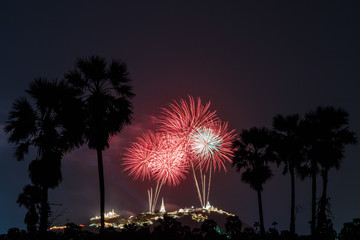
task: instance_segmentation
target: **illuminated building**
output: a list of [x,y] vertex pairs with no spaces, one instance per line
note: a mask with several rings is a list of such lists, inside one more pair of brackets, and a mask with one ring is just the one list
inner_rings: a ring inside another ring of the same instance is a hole
[[[112,214],[107,214],[108,218],[106,218],[105,227],[112,227],[116,229],[122,229],[127,224],[134,224],[138,226],[148,225],[152,225],[156,223],[159,219],[163,219],[164,215],[165,214],[180,221],[185,221],[187,225],[194,227],[199,227],[199,225],[207,219],[213,219],[220,225],[225,226],[226,218],[230,216],[234,216],[234,214],[225,211],[217,208],[213,206],[208,202],[204,208],[197,208],[193,207],[189,208],[182,208],[175,211],[166,212],[163,198],[162,203],[159,212],[155,213],[149,212],[144,212],[137,215],[128,217],[122,216],[117,215],[114,211],[110,212]],[[100,227],[100,219],[96,217],[90,219],[89,227]],[[245,223],[244,226],[248,226]]]
[[165,207],[164,204],[164,198],[162,198],[162,203],[160,209],[160,211],[158,212],[162,213],[166,213]]

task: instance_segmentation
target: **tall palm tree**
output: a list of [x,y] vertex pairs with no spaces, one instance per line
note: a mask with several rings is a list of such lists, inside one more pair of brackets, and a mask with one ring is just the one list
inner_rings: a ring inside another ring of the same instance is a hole
[[289,172],[291,180],[291,193],[290,226],[290,233],[294,235],[295,233],[295,171],[299,168],[302,158],[301,152],[302,146],[299,130],[300,115],[295,114],[286,116],[280,115],[275,116],[272,123],[275,134],[274,133],[274,138],[271,144],[273,150],[276,156],[276,161],[280,164],[284,164],[283,175]]
[[310,225],[311,235],[313,236],[315,235],[316,221],[316,206],[317,180],[317,176],[319,172],[319,158],[315,155],[316,151],[315,152],[316,146],[315,148],[316,142],[316,135],[314,134],[317,130],[317,125],[313,124],[312,118],[311,120],[305,114],[305,118],[300,121],[300,129],[301,139],[303,140],[304,146],[303,157],[304,155],[305,160],[299,168],[299,173],[302,179],[309,177],[311,178],[311,186],[312,190],[311,197],[311,218]]
[[346,145],[355,144],[357,141],[355,134],[349,130],[349,114],[344,110],[340,108],[336,109],[330,105],[326,107],[319,107],[314,111],[312,111],[305,115],[305,120],[308,126],[311,125],[311,145],[309,154],[309,158],[315,163],[316,162],[319,164],[321,175],[323,182],[322,194],[319,203],[319,207],[317,223],[317,232],[321,233],[325,226],[327,218],[326,210],[328,201],[327,195],[328,173],[331,168],[339,169],[341,165],[341,162],[344,157],[344,150]]
[[82,141],[81,121],[81,102],[77,97],[78,91],[67,86],[64,81],[54,81],[50,82],[45,79],[38,78],[31,83],[27,92],[31,101],[25,98],[18,99],[14,103],[12,109],[9,114],[9,120],[6,122],[5,131],[10,134],[8,141],[16,144],[15,153],[17,160],[23,160],[31,145],[37,149],[36,159],[29,164],[29,175],[33,184],[40,187],[42,191],[40,217],[40,226],[39,230],[43,233],[47,231],[49,209],[48,202],[48,188],[52,189],[58,186],[62,180],[61,169],[61,159],[63,154],[81,145]]
[[100,188],[100,204],[101,226],[101,231],[104,231],[104,215],[105,191],[102,152],[109,147],[109,141],[111,137],[121,132],[124,126],[130,124],[132,117],[132,105],[130,100],[135,96],[130,85],[129,74],[125,63],[113,60],[109,65],[105,59],[97,56],[92,56],[88,58],[78,58],[75,62],[75,69],[68,72],[65,76],[69,83],[81,91],[86,110],[85,117],[85,136],[89,149],[96,149],[98,162],[98,169]]
[[254,127],[249,130],[243,129],[240,135],[240,140],[238,140],[234,143],[235,149],[233,160],[233,167],[236,166],[236,171],[241,172],[241,180],[246,183],[257,192],[260,223],[260,231],[261,235],[265,234],[261,194],[264,183],[272,177],[272,173],[270,168],[267,163],[273,160],[273,156],[269,150],[271,135],[270,131],[266,128],[258,128]]

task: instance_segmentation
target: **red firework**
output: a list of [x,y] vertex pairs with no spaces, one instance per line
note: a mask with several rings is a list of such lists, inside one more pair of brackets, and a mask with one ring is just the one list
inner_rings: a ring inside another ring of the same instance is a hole
[[191,134],[189,142],[189,151],[194,160],[195,164],[200,167],[208,171],[211,164],[214,170],[224,168],[226,171],[225,163],[226,161],[231,162],[231,157],[233,157],[232,145],[235,138],[234,130],[228,132],[228,124],[226,123],[217,122],[207,127],[199,127]]
[[135,142],[131,143],[131,146],[127,150],[125,154],[124,163],[125,167],[125,171],[129,171],[129,175],[133,175],[135,179],[139,179],[143,180],[151,178],[151,171],[152,167],[151,166],[154,159],[154,153],[156,150],[156,143],[157,139],[154,133],[150,131],[146,131],[142,136],[137,138]]
[[181,179],[184,179],[187,172],[188,165],[186,161],[186,154],[185,147],[183,139],[176,135],[172,134],[173,135],[158,133],[158,141],[157,150],[155,154],[156,161],[154,161],[153,174],[156,181],[162,181],[170,185],[177,185]]
[[197,128],[202,127],[206,127],[218,120],[216,113],[209,110],[210,102],[203,106],[200,98],[198,98],[196,104],[194,99],[189,95],[189,103],[182,99],[178,102],[174,101],[174,103],[169,105],[169,108],[163,108],[163,115],[159,121],[161,125],[161,130],[165,132],[169,132],[179,134],[183,134],[187,137],[194,132]]
[[155,133],[148,131],[138,138],[136,142],[131,144],[131,146],[126,152],[124,160],[125,170],[129,171],[129,175],[133,175],[135,179],[142,179],[153,178],[158,182],[166,183],[170,185],[177,185],[181,179],[184,179],[187,172],[186,154],[184,147],[183,140],[174,134],[171,135],[163,133]]
[[163,116],[160,118],[161,130],[165,132],[171,132],[183,136],[187,152],[189,157],[188,160],[192,161],[199,167],[201,167],[208,170],[211,163],[215,169],[226,168],[223,162],[231,161],[232,151],[232,142],[234,139],[234,131],[228,132],[227,123],[221,123],[217,116],[215,111],[210,111],[210,102],[203,106],[199,97],[196,102],[190,95],[189,97],[189,103],[182,99],[178,102],[169,105],[169,108],[163,109]]

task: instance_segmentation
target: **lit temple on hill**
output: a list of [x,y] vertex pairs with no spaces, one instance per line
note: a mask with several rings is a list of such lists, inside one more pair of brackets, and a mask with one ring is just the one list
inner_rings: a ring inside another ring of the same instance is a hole
[[[109,219],[118,217],[121,216],[117,214],[113,211],[115,210],[113,208],[112,211],[109,212],[104,214],[104,219]],[[92,218],[91,217],[90,221],[102,219],[101,218],[100,216],[96,216]]]
[[[151,225],[155,223],[158,220],[163,218],[165,213],[166,214],[171,217],[178,219],[188,216],[191,219],[196,222],[202,222],[209,218],[210,214],[219,214],[225,216],[234,216],[234,214],[224,211],[213,206],[208,202],[204,208],[196,208],[192,206],[191,208],[181,208],[175,211],[170,212],[166,212],[165,208],[164,199],[162,199],[162,203],[160,209],[157,213],[148,212],[144,212],[134,216],[127,217],[116,214],[113,210],[105,214],[105,227],[110,227],[122,229],[127,224],[134,224],[139,226],[143,226],[144,224]],[[101,217],[97,216],[90,219],[89,227],[100,227],[100,218]]]
[[162,213],[166,213],[165,207],[164,204],[164,198],[162,198],[162,203],[160,209],[160,211],[158,212]]

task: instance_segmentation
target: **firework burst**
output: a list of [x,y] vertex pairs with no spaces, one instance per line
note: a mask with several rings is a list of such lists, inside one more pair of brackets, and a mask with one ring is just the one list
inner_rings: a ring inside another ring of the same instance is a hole
[[[191,167],[200,202],[204,208],[209,199],[212,171],[226,169],[225,163],[230,162],[233,154],[232,149],[232,143],[235,138],[234,131],[228,131],[228,127],[227,123],[222,123],[216,115],[216,111],[210,111],[210,103],[202,104],[199,97],[196,102],[190,95],[188,102],[182,99],[178,102],[174,101],[168,108],[164,108],[159,119],[160,127],[160,131],[155,133],[150,131],[145,132],[142,136],[137,139],[126,152],[124,162],[125,170],[136,179],[152,179],[156,181],[156,186],[154,194],[152,188],[148,190],[149,202],[149,207],[150,211],[154,211],[161,187],[165,184],[172,185],[178,185],[182,179],[184,179],[189,167]],[[200,172],[200,185],[196,176],[196,170]],[[207,177],[206,172],[209,174],[208,179],[208,185],[206,182]],[[206,195],[206,184],[208,190]]]
[[198,167],[203,167],[204,170],[208,171],[211,164],[214,170],[223,168],[226,171],[225,162],[231,162],[231,157],[233,156],[232,145],[235,138],[234,130],[228,131],[227,123],[216,122],[209,127],[201,127],[196,130],[192,134],[190,138],[189,147],[190,152],[194,159],[194,161]]
[[139,179],[143,180],[152,178],[156,181],[166,183],[170,185],[175,185],[179,184],[180,180],[184,179],[187,172],[186,152],[184,148],[183,139],[178,136],[173,134],[171,135],[163,133],[154,133],[150,131],[147,131],[132,144],[125,154],[124,163],[125,167],[125,171],[129,171],[129,175],[133,175],[135,179]]
[[179,134],[183,134],[187,137],[199,128],[202,127],[206,127],[210,125],[214,122],[218,120],[217,116],[215,111],[209,111],[210,103],[209,102],[203,106],[199,97],[196,102],[190,95],[189,97],[189,103],[182,99],[178,102],[174,101],[174,103],[170,104],[168,109],[164,107],[162,117],[160,117],[159,121],[161,125],[161,130],[165,132],[169,132]]
[[150,131],[146,131],[142,136],[137,138],[135,142],[131,143],[131,146],[126,151],[123,164],[125,165],[125,171],[129,171],[129,175],[132,175],[136,179],[142,179],[140,180],[150,179],[152,176],[152,172],[154,160],[154,153],[156,150],[156,143],[157,139],[154,133]]
[[[164,132],[169,132],[179,134],[183,139],[189,164],[192,168],[195,184],[197,189],[200,202],[204,208],[209,198],[212,167],[214,170],[223,168],[226,171],[225,161],[231,161],[232,151],[232,142],[234,139],[234,131],[227,131],[227,123],[222,123],[217,116],[215,111],[210,111],[210,103],[203,105],[199,97],[196,101],[189,95],[189,101],[181,100],[170,104],[168,108],[163,109],[162,115],[159,121],[161,125],[160,129]],[[202,172],[209,172],[207,198],[206,195],[206,175]],[[198,182],[195,171],[195,167],[200,171],[200,185]]]
[[188,164],[186,160],[186,152],[184,148],[184,142],[182,138],[175,134],[155,133],[147,131],[133,143],[126,153],[124,159],[125,171],[129,171],[129,175],[133,175],[135,179],[154,179],[156,182],[156,187],[154,193],[152,188],[148,189],[149,205],[149,211],[154,212],[159,195],[163,184],[174,185],[179,184],[180,180],[184,179],[187,172]]

